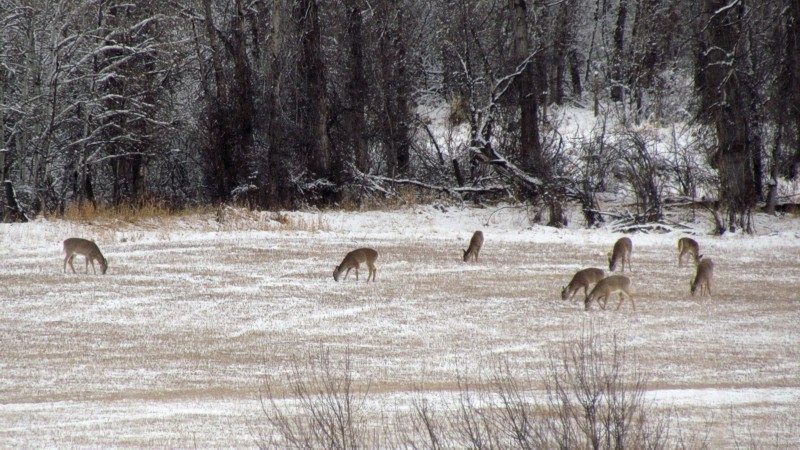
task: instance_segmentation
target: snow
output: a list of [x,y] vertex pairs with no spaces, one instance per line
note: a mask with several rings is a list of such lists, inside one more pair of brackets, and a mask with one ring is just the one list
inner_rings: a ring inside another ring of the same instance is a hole
[[[0,224],[0,416],[0,441],[9,446],[189,446],[252,446],[249,424],[263,422],[257,397],[265,375],[286,375],[296,357],[327,347],[336,355],[350,351],[358,380],[370,380],[374,390],[366,407],[375,411],[404,409],[419,391],[448,405],[459,395],[454,381],[504,358],[521,368],[537,370],[553,347],[591,328],[601,337],[617,332],[651,382],[647,396],[660,408],[679,410],[688,430],[703,429],[710,420],[715,445],[731,446],[730,429],[759,431],[761,424],[800,414],[800,356],[797,323],[800,318],[800,218],[756,216],[756,235],[709,236],[710,218],[674,211],[672,218],[697,229],[702,253],[713,258],[717,266],[713,297],[696,299],[687,293],[693,267],[677,268],[675,242],[682,233],[635,234],[631,277],[638,310],[583,311],[582,303],[561,302],[559,293],[576,269],[590,266],[605,267],[606,252],[620,235],[607,229],[583,230],[579,211],[569,211],[570,228],[556,229],[530,223],[535,211],[511,205],[472,207],[429,205],[394,210],[285,212],[280,215],[231,210],[220,223],[217,214],[146,220],[135,224],[112,222],[84,224],[38,219],[29,224]],[[85,275],[80,257],[75,265],[80,274],[62,274],[61,240],[74,235],[95,239],[111,263],[108,275]],[[331,273],[348,249],[371,245],[379,251],[377,283],[332,281]],[[479,263],[462,263],[460,254],[475,229],[483,230],[486,240]],[[769,430],[758,438],[771,439],[772,432],[788,447],[800,445],[797,433]]]

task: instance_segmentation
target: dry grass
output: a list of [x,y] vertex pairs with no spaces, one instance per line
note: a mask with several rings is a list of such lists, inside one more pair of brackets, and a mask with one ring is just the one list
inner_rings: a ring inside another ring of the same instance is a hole
[[[274,376],[289,373],[296,357],[325,344],[334,350],[350,349],[356,371],[352,389],[382,400],[417,389],[434,394],[457,390],[459,373],[467,374],[502,357],[528,368],[546,367],[542,349],[573,340],[590,320],[601,339],[617,333],[634,352],[651,388],[739,390],[800,387],[800,350],[797,345],[798,247],[737,249],[730,243],[708,239],[703,250],[717,262],[713,298],[690,297],[688,286],[694,268],[677,268],[674,241],[648,246],[634,244],[632,282],[638,310],[584,312],[581,305],[560,301],[559,292],[578,268],[603,265],[609,244],[546,244],[496,241],[488,233],[479,264],[460,262],[464,241],[410,237],[375,239],[350,234],[282,233],[282,223],[274,231],[174,234],[168,242],[149,230],[129,242],[110,241],[102,249],[111,262],[108,276],[62,275],[58,244],[0,252],[0,342],[4,342],[0,358],[0,441],[25,448],[55,441],[64,446],[185,446],[195,438],[200,446],[252,445],[241,418],[260,412],[254,397],[265,371]],[[333,282],[330,271],[346,250],[367,243],[379,251],[377,283]],[[772,398],[742,405],[738,426],[796,420],[799,404]],[[719,406],[691,404],[680,409],[691,431],[720,413]],[[788,447],[800,445],[797,434],[752,427],[756,441],[773,437]],[[711,423],[711,446],[732,446],[726,417]],[[311,221],[292,225],[297,228],[321,229],[313,215]],[[291,393],[291,384],[276,384],[273,391]],[[231,222],[250,223],[262,218],[246,216]],[[478,377],[466,380],[481,389]],[[212,213],[197,221],[214,220]]]
[[213,208],[209,206],[200,206],[176,209],[163,202],[150,201],[137,205],[128,204],[116,206],[106,205],[98,205],[88,202],[80,204],[70,204],[61,216],[49,216],[50,220],[56,218],[79,223],[110,222],[116,222],[136,223],[147,220],[194,216],[200,214],[209,213]]

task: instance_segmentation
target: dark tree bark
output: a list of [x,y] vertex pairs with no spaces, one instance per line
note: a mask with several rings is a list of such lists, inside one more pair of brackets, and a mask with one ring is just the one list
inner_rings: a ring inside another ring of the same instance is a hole
[[[521,111],[519,124],[521,145],[519,151],[521,165],[524,170],[529,171],[541,177],[544,167],[538,124],[538,96],[536,92],[534,80],[534,65],[529,62],[515,81],[515,85],[518,95],[518,104]],[[527,5],[526,0],[511,0],[511,6],[513,10],[513,60],[515,64],[520,64],[530,55],[530,49],[527,24]]]
[[316,179],[331,179],[331,143],[328,131],[328,122],[330,118],[330,106],[327,93],[326,76],[326,69],[323,58],[321,46],[321,33],[319,17],[319,5],[317,0],[301,0],[297,11],[301,34],[302,55],[300,65],[300,69],[308,104],[305,108],[304,127],[309,133],[307,144],[307,164],[312,177]]
[[787,131],[793,132],[794,138],[795,151],[792,166],[790,170],[790,175],[792,179],[796,178],[800,172],[800,1],[790,1],[787,9],[786,26],[785,60],[782,84],[786,87],[779,92],[787,97],[788,106],[787,110],[790,123],[787,127]]
[[616,102],[623,101],[624,96],[624,92],[622,68],[622,63],[625,39],[625,28],[627,17],[627,9],[628,5],[627,0],[620,0],[613,39],[614,47],[611,77],[611,91],[610,95],[612,100]]
[[289,183],[289,166],[291,159],[291,145],[285,137],[286,134],[281,116],[283,108],[284,89],[281,74],[281,59],[284,43],[283,39],[291,35],[286,15],[288,11],[287,0],[274,0],[271,18],[271,63],[270,67],[271,77],[267,103],[270,108],[268,122],[268,137],[270,145],[267,161],[267,193],[266,206],[275,209],[288,208],[294,206],[294,192]]
[[570,76],[572,84],[573,94],[576,99],[582,97],[583,91],[580,72],[579,60],[578,51],[573,48],[569,53],[569,66]]
[[403,9],[394,2],[387,0],[381,3],[380,13],[383,30],[378,43],[383,95],[382,129],[388,175],[392,177],[407,175],[410,168],[410,151],[411,147],[410,134],[411,111],[409,100],[411,89],[408,71],[407,51],[404,33],[405,33]]
[[353,162],[358,170],[363,173],[368,171],[369,165],[366,135],[366,98],[368,94],[368,87],[365,76],[364,61],[364,44],[362,10],[363,6],[360,0],[346,0],[345,4],[348,9],[348,24],[347,33],[349,40],[349,79],[346,87],[350,103],[347,113],[347,128],[350,150],[346,159]]
[[706,32],[708,47],[705,51],[707,65],[702,68],[708,108],[703,112],[715,127],[718,145],[714,160],[720,179],[720,199],[727,212],[727,229],[733,232],[738,225],[750,233],[752,229],[750,215],[756,200],[755,182],[752,163],[751,118],[746,102],[746,94],[740,79],[739,69],[744,64],[740,40],[742,36],[741,21],[744,10],[743,4],[730,6],[726,0],[705,0],[705,12],[709,20]]

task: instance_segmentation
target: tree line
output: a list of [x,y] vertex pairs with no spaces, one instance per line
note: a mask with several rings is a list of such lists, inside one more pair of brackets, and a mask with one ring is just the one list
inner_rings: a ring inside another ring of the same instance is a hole
[[[198,204],[237,202],[256,208],[293,208],[305,205],[329,206],[392,193],[397,185],[406,184],[470,200],[501,195],[543,205],[550,225],[564,225],[564,202],[580,203],[589,226],[602,220],[594,199],[617,169],[633,188],[642,220],[659,219],[662,199],[658,178],[671,169],[679,191],[692,198],[697,184],[691,161],[701,157],[715,170],[710,176],[719,231],[750,227],[750,212],[761,203],[775,210],[779,180],[796,178],[800,162],[800,3],[790,0],[370,0],[97,0],[0,0],[0,174],[4,187],[0,208],[4,220],[20,220],[42,212],[55,213],[87,203],[117,206],[159,201],[177,208]],[[568,149],[550,111],[565,103],[613,113],[626,127],[612,152],[602,139],[610,130],[597,130],[598,139]],[[635,124],[690,122],[699,136],[666,166]],[[425,107],[447,104],[446,122],[455,130],[446,149]]]

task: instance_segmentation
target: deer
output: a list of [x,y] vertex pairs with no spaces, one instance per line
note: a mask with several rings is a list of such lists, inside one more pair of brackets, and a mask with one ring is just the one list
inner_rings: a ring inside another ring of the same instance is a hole
[[[605,310],[609,297],[615,293],[619,293],[620,300],[616,308],[618,311],[626,296],[631,301],[634,311],[636,310],[635,306],[635,302],[630,292],[630,278],[620,275],[612,275],[599,281],[585,300],[585,310],[589,310],[591,301],[597,301],[601,308]],[[599,303],[602,298],[603,302]]]
[[88,267],[91,262],[94,275],[96,272],[94,261],[98,260],[102,274],[106,274],[108,267],[108,263],[106,259],[102,254],[95,242],[81,238],[69,238],[63,241],[63,248],[66,255],[64,261],[63,273],[66,273],[66,266],[69,265],[73,273],[77,273],[73,265],[73,260],[76,255],[80,255],[84,256],[86,265],[86,272],[88,275]]
[[690,282],[690,291],[693,297],[698,289],[698,287],[700,296],[703,296],[704,290],[710,297],[711,293],[711,288],[713,277],[714,264],[712,260],[708,258],[702,258],[698,263],[694,280]]
[[627,261],[628,270],[631,271],[630,264],[631,266],[630,258],[632,251],[632,242],[630,238],[626,237],[623,237],[616,241],[613,247],[612,253],[608,253],[609,270],[613,272],[618,264],[621,263],[621,269],[623,273],[625,270],[626,263]]
[[467,250],[463,250],[463,261],[466,262],[473,256],[475,262],[479,261],[478,260],[478,256],[484,241],[484,237],[482,231],[479,230],[474,232],[473,236],[471,238],[469,246]]
[[375,266],[375,262],[378,256],[378,252],[370,248],[359,248],[346,254],[340,265],[336,266],[333,272],[333,279],[338,282],[344,271],[344,279],[346,279],[351,269],[355,269],[356,279],[358,282],[360,264],[366,263],[369,271],[367,281],[368,283],[371,277],[374,283],[377,270]]
[[678,240],[678,267],[682,267],[684,257],[688,254],[692,254],[696,266],[699,263],[702,257],[699,253],[699,244],[693,239],[687,237],[683,237]]
[[603,270],[598,268],[588,268],[576,272],[567,286],[562,289],[561,294],[562,300],[572,299],[577,292],[582,288],[584,292],[585,297],[588,297],[588,291],[589,287],[603,279],[605,275]]

